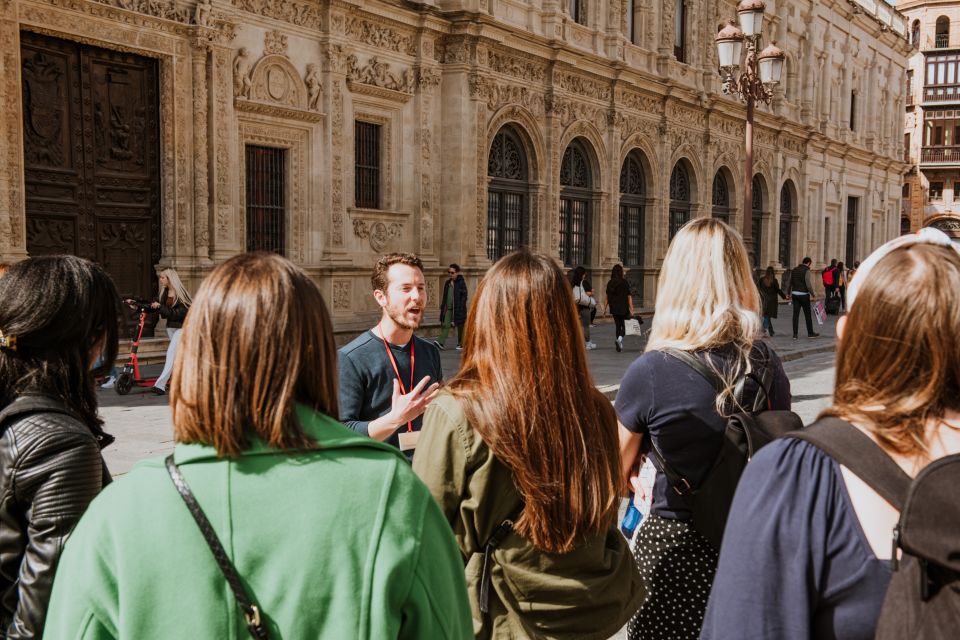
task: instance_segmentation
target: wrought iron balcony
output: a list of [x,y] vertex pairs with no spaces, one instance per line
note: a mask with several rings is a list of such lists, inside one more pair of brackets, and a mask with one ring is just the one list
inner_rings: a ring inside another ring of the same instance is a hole
[[921,164],[954,165],[960,165],[960,146],[936,146],[934,147],[924,147],[921,152]]
[[940,49],[949,47],[949,34],[936,34],[934,41],[934,48]]

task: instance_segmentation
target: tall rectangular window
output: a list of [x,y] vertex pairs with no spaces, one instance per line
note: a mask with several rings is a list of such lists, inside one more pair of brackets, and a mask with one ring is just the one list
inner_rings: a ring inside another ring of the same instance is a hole
[[377,209],[381,208],[380,188],[381,172],[381,125],[356,120],[355,127],[355,200],[357,208]]
[[245,149],[246,197],[246,251],[267,251],[285,255],[286,150],[252,145],[247,145]]
[[943,189],[944,185],[943,181],[938,181],[934,182],[929,182],[929,200],[933,202],[939,202],[943,200]]
[[850,114],[849,127],[851,131],[856,131],[856,115],[857,103],[856,98],[857,96],[855,92],[851,92],[850,101]]
[[904,161],[909,161],[910,157],[911,138],[911,134],[909,132],[904,134],[903,149],[903,157]]
[[857,237],[857,221],[859,198],[855,197],[847,197],[846,250],[845,260],[846,264],[852,265],[857,257],[856,253]]
[[569,12],[572,19],[577,23],[583,25],[587,25],[586,6],[586,0],[569,0]]
[[685,62],[685,33],[686,9],[684,0],[676,0],[675,13],[675,39],[674,54],[676,59],[680,62]]

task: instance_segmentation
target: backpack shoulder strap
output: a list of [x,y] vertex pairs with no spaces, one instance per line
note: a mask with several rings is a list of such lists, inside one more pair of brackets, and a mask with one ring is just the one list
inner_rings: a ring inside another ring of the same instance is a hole
[[726,388],[723,380],[702,361],[690,353],[686,351],[668,347],[660,350],[662,352],[684,363],[706,379],[717,392],[720,393]]
[[812,443],[826,453],[837,462],[850,470],[899,511],[903,508],[912,480],[893,460],[886,452],[868,436],[849,423],[838,418],[829,417],[821,419],[804,429],[792,433],[788,436]]

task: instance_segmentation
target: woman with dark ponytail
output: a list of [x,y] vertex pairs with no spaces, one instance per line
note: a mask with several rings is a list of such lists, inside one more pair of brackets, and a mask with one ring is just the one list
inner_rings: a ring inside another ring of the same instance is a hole
[[66,538],[93,498],[111,480],[99,451],[114,439],[103,431],[97,408],[94,362],[103,354],[101,370],[109,370],[117,355],[119,299],[112,280],[100,267],[84,259],[68,256],[36,257],[17,263],[0,280],[0,413],[0,567],[0,636],[7,638],[41,638],[55,570]]

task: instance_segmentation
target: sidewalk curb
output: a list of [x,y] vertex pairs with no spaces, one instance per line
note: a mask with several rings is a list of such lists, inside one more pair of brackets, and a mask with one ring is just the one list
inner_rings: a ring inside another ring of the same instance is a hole
[[[833,352],[836,350],[836,343],[826,345],[793,351],[780,355],[781,361],[786,362],[797,360],[812,355]],[[620,388],[620,383],[613,385],[598,385],[597,388],[607,399],[613,402]]]

